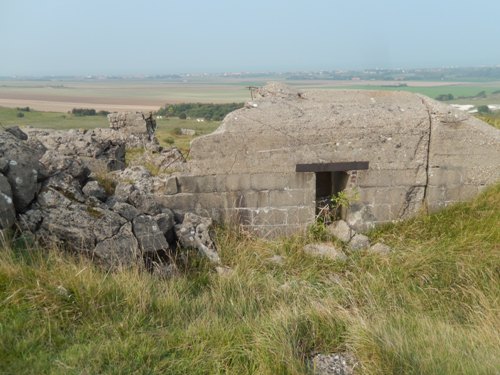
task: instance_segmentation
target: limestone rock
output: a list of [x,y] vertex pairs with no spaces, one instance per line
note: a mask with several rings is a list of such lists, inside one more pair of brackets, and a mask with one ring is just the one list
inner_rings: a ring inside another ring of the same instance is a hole
[[271,263],[277,265],[283,265],[285,261],[285,259],[283,256],[277,255],[275,255],[267,259],[269,263]]
[[218,275],[222,277],[229,277],[233,275],[234,274],[234,270],[229,267],[225,266],[216,266],[215,268]]
[[328,258],[334,260],[344,261],[347,259],[346,255],[336,248],[331,244],[319,243],[307,244],[303,249],[304,253],[305,253],[311,256],[318,257],[323,257]]
[[393,251],[392,250],[391,247],[388,246],[382,243],[377,243],[369,247],[368,252],[377,254],[381,254],[383,255],[388,254]]
[[213,263],[220,263],[220,259],[215,245],[211,238],[210,231],[212,224],[212,219],[191,213],[185,213],[183,223],[175,226],[175,232],[182,247],[189,248],[193,248],[198,250],[200,254],[208,258]]
[[24,141],[7,131],[0,131],[0,157],[8,161],[8,167],[3,166],[5,176],[8,181],[12,191],[12,196],[15,209],[19,212],[24,212],[31,203],[40,189],[38,184],[42,169],[43,169],[38,160],[37,155]]
[[113,200],[109,203],[107,203],[110,208],[111,209],[127,220],[131,221],[141,213],[133,206],[127,203],[114,200]]
[[175,242],[175,231],[174,226],[175,224],[174,219],[174,215],[172,211],[168,209],[163,209],[161,213],[154,216],[154,218],[159,228],[164,235],[168,242]]
[[17,138],[21,140],[27,140],[28,138],[27,134],[22,131],[19,127],[20,126],[12,126],[5,128],[5,130],[13,135]]
[[328,233],[332,235],[338,239],[343,242],[349,242],[354,235],[355,233],[344,220],[338,220],[327,226],[327,229]]
[[16,213],[12,197],[12,191],[9,183],[6,177],[0,174],[0,229],[7,229],[13,226],[15,222],[16,217]]
[[46,173],[48,176],[52,176],[61,172],[65,172],[82,183],[88,178],[90,171],[79,157],[75,156],[70,156],[60,155],[57,151],[53,150],[47,150],[43,155],[40,160],[40,162],[45,168]]
[[0,157],[0,173],[4,174],[5,173],[7,172],[9,165],[9,164],[8,160],[4,157]]
[[44,184],[44,188],[50,188],[60,192],[66,197],[72,201],[76,201],[81,203],[85,202],[85,197],[83,194],[80,182],[71,176],[71,175],[64,172],[61,172],[49,178]]
[[330,354],[318,354],[313,357],[312,361],[313,375],[354,375],[354,368],[356,365],[356,361],[353,355],[349,353],[334,353]]
[[94,197],[104,202],[107,198],[107,194],[103,187],[99,185],[100,184],[96,181],[90,181],[85,184],[85,185],[82,190],[83,194],[90,197]]
[[359,234],[354,235],[353,237],[348,244],[349,248],[352,250],[359,250],[367,248],[370,246],[370,242],[368,237],[362,234],[357,233]]
[[141,253],[139,249],[138,242],[133,234],[131,224],[127,223],[121,227],[117,234],[98,243],[93,251],[93,255],[97,257],[102,262],[111,267],[130,266],[136,262]]
[[136,217],[133,221],[133,232],[138,241],[140,247],[143,253],[156,253],[160,251],[169,249],[169,246],[163,233],[160,229],[155,220],[151,216],[142,214]]
[[140,211],[151,215],[155,215],[161,213],[163,207],[159,202],[157,197],[152,194],[141,194],[138,190],[134,190],[128,198],[129,203],[130,203]]

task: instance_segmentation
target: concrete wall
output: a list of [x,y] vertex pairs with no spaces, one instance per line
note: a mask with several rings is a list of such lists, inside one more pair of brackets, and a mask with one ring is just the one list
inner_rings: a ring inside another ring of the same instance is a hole
[[314,220],[315,214],[315,173],[257,173],[255,174],[241,174],[171,177],[176,180],[177,190],[171,189],[172,194],[163,195],[162,199],[164,204],[172,209],[193,210],[210,216],[219,223],[236,224],[260,236],[269,237],[291,234],[305,230]]
[[369,161],[369,170],[350,171],[349,189],[358,191],[359,199],[351,205],[346,219],[356,230],[367,230],[376,224],[409,218],[425,208],[438,209],[452,203],[470,199],[486,186],[500,180],[500,131],[466,114],[426,97],[404,92],[353,91],[308,91],[300,95],[281,90],[268,92],[245,108],[232,112],[214,133],[197,138],[192,142],[188,172],[190,176],[176,177],[174,193],[163,198],[169,207],[204,211],[218,221],[238,223],[260,235],[288,234],[305,228],[315,220],[315,173],[295,173],[296,164]]

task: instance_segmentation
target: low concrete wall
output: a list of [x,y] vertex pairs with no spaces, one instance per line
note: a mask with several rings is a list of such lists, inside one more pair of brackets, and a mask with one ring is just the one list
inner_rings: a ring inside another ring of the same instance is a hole
[[237,224],[260,236],[269,237],[291,234],[305,230],[315,219],[315,173],[258,173],[256,174],[239,174],[196,176],[182,176],[172,177],[177,183],[177,193],[172,189],[172,194],[162,196],[163,203],[172,209],[193,210],[210,216],[217,222],[231,224]]

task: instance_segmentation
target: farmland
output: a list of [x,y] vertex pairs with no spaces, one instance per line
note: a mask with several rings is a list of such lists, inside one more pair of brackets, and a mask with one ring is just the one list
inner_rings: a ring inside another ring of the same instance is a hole
[[[492,94],[500,89],[500,82],[451,82],[401,81],[311,80],[290,80],[278,75],[247,78],[214,77],[186,79],[175,81],[156,79],[145,80],[133,79],[76,80],[8,80],[0,81],[0,106],[13,108],[27,106],[42,111],[67,112],[76,107],[93,108],[97,110],[118,111],[154,111],[167,104],[195,102],[208,103],[218,103],[241,102],[252,100],[247,86],[261,86],[272,80],[279,80],[298,89],[361,89],[384,90],[400,90],[420,93],[434,98],[443,94],[451,94],[456,98],[474,96],[483,91],[488,96],[476,100],[473,104],[500,104],[500,93]],[[455,99],[449,103],[470,104],[470,99]]]

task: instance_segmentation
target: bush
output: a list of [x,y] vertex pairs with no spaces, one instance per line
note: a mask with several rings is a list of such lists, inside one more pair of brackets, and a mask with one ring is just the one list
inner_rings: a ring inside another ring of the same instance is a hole
[[453,98],[455,97],[451,94],[442,94],[438,96],[437,95],[436,100],[441,101],[447,101],[455,99]]
[[165,143],[169,144],[171,145],[175,143],[175,142],[174,138],[170,137],[167,137],[163,139]]
[[71,112],[73,115],[78,116],[95,116],[97,113],[95,109],[81,108],[73,108]]
[[185,120],[187,117],[186,113],[183,113],[179,114],[179,119]]
[[490,108],[486,105],[481,105],[477,107],[478,113],[482,114],[486,114],[491,113],[491,112]]
[[22,112],[18,112],[16,116],[19,118],[23,118],[24,117],[24,113]]

